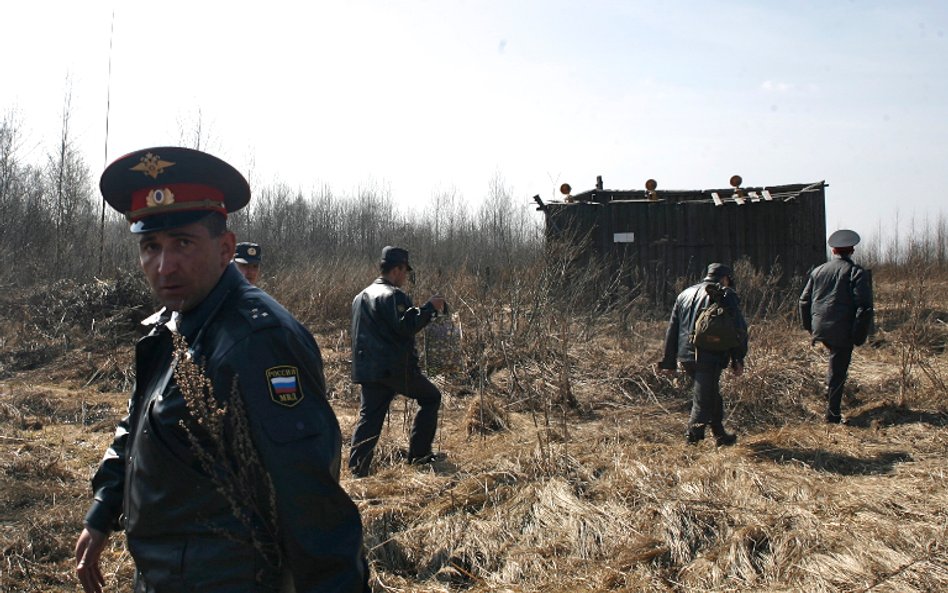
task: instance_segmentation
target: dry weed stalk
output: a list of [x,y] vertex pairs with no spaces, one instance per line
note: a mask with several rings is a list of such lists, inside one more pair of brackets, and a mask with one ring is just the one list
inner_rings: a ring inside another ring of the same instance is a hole
[[[174,378],[185,400],[192,423],[181,422],[195,456],[217,490],[230,506],[232,513],[248,532],[253,546],[269,566],[279,573],[283,560],[278,541],[278,523],[275,487],[260,458],[252,439],[246,408],[238,389],[238,379],[235,375],[230,398],[225,403],[216,397],[212,384],[200,365],[193,360],[185,338],[176,331],[173,336],[175,358]],[[235,536],[225,532],[220,534],[230,538]]]
[[743,258],[734,263],[735,277],[740,280],[736,288],[740,296],[743,313],[750,320],[778,317],[795,317],[798,297],[803,287],[796,284],[786,284],[783,280],[783,270],[780,264],[776,263],[766,272],[754,267],[747,258]]
[[917,264],[907,275],[911,280],[901,292],[896,307],[896,316],[904,321],[895,337],[899,353],[900,373],[898,406],[907,407],[909,394],[917,389],[916,368],[920,371],[943,396],[948,394],[948,386],[936,367],[929,361],[929,357],[939,349],[944,350],[946,338],[938,324],[937,312],[932,307],[934,300],[932,292],[940,289],[931,286],[929,280],[933,273],[930,265]]
[[599,263],[591,260],[573,244],[552,242],[545,250],[544,265],[517,269],[502,279],[487,276],[479,286],[468,284],[474,293],[456,296],[468,318],[463,350],[469,362],[466,366],[472,370],[470,379],[480,393],[494,388],[506,391],[507,407],[510,411],[524,410],[529,412],[535,427],[545,427],[536,433],[541,454],[548,456],[550,452],[548,437],[564,440],[568,437],[570,423],[569,416],[581,407],[574,388],[576,366],[574,360],[576,344],[588,342],[607,327],[600,320],[617,306],[616,294],[621,284],[618,274],[611,274]]

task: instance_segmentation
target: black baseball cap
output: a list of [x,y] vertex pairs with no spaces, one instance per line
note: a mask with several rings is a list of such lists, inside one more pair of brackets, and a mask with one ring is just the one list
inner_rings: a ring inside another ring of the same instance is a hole
[[718,281],[724,277],[730,277],[733,281],[733,273],[730,267],[724,264],[718,263],[712,263],[708,265],[705,281]]
[[402,264],[406,264],[408,272],[413,269],[409,263],[409,256],[408,251],[402,248],[393,246],[385,246],[382,251],[380,264],[386,264],[392,266],[396,266]]

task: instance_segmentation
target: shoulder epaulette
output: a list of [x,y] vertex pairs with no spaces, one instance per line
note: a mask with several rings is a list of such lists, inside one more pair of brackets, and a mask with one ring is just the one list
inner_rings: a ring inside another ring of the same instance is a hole
[[272,310],[267,302],[262,299],[251,297],[242,301],[239,310],[241,314],[250,324],[252,331],[257,331],[265,328],[277,326],[280,324],[279,318]]

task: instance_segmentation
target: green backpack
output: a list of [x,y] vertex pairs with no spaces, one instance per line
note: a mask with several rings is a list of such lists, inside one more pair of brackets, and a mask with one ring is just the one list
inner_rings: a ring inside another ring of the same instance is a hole
[[742,333],[738,328],[734,317],[731,313],[723,304],[723,288],[717,284],[709,284],[705,288],[711,300],[708,306],[701,311],[696,320],[691,340],[692,345],[698,349],[716,352],[724,352],[740,346],[743,338]]

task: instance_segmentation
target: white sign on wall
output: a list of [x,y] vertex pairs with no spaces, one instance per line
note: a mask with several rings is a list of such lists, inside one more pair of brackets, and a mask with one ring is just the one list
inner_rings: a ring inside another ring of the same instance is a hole
[[614,243],[634,243],[634,232],[623,232],[621,233],[614,233]]

